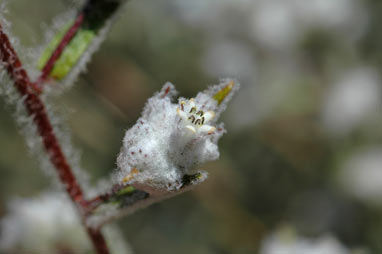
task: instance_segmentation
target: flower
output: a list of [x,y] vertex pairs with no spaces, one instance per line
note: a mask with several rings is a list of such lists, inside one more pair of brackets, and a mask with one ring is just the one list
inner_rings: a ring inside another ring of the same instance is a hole
[[[86,232],[76,211],[68,198],[63,194],[53,191],[32,199],[20,199],[12,200],[9,205],[9,213],[2,218],[0,222],[0,252],[4,251],[7,253],[39,253],[43,254],[76,253],[92,253],[94,250]],[[111,252],[112,253],[132,253],[128,246],[124,241],[116,228],[109,225],[102,229]]]
[[[259,252],[261,254],[348,254],[352,251],[348,249],[337,240],[333,235],[327,234],[314,238],[308,238],[301,236],[296,233],[295,229],[290,226],[284,226],[279,229],[266,237],[264,239],[261,244]],[[361,253],[366,253],[364,252],[358,252]]]
[[197,108],[194,101],[194,97],[187,102],[183,101],[180,102],[180,106],[177,110],[177,113],[181,118],[185,128],[195,133],[205,133],[212,134],[216,129],[215,127],[205,124],[214,118],[215,114],[214,111],[209,111],[205,113]]
[[[119,170],[115,180],[119,183],[123,182],[133,185],[148,186],[160,189],[164,188],[168,190],[179,189],[182,185],[182,180],[185,175],[191,174],[196,166],[207,161],[216,160],[219,156],[217,143],[219,139],[225,132],[223,124],[216,122],[220,115],[225,109],[228,102],[239,87],[238,83],[230,79],[224,79],[218,84],[202,92],[198,93],[196,97],[191,99],[179,98],[178,103],[173,103],[172,100],[177,93],[172,83],[166,83],[161,91],[148,100],[141,116],[135,125],[126,132],[121,150],[117,160]],[[199,180],[202,181],[206,178],[207,174],[203,172]]]
[[348,155],[340,167],[338,173],[338,181],[343,189],[348,193],[361,201],[371,204],[378,205],[382,204],[382,146],[369,146],[365,147],[359,148]]

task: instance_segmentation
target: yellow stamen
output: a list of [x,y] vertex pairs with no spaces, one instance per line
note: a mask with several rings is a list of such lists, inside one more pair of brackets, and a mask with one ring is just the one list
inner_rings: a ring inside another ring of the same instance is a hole
[[125,183],[133,179],[135,177],[133,176],[139,173],[139,170],[135,168],[133,168],[129,174],[125,177],[123,178],[123,182]]

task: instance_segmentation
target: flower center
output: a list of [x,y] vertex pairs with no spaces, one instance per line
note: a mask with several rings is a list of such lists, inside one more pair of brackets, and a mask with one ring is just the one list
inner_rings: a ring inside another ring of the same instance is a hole
[[207,124],[208,122],[214,118],[215,114],[213,111],[209,111],[205,112],[201,110],[198,110],[198,109],[195,104],[194,99],[190,99],[188,102],[182,101],[180,103],[180,108],[177,108],[177,113],[186,124],[186,128],[195,133],[207,133],[209,134],[213,132],[216,128]]
[[201,110],[198,111],[196,107],[192,107],[190,110],[188,116],[189,114],[188,120],[193,124],[197,126],[199,126],[203,125],[205,121],[204,112]]

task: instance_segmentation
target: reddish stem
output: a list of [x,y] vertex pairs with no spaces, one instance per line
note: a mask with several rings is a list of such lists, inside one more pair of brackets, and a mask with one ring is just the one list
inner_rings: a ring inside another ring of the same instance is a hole
[[84,19],[84,15],[83,14],[79,14],[75,20],[75,21],[72,26],[68,29],[64,36],[58,45],[55,49],[43,68],[40,76],[36,82],[38,86],[41,86],[48,77],[54,66],[56,62],[59,58],[66,47],[71,41],[76,34],[78,30],[82,24]]
[[[9,75],[14,82],[14,84],[20,94],[24,99],[23,101],[28,113],[33,119],[33,121],[37,128],[38,132],[42,139],[44,147],[50,159],[56,170],[61,181],[65,187],[67,192],[72,200],[77,206],[81,212],[83,223],[86,219],[84,213],[87,203],[84,198],[82,190],[77,181],[67,161],[56,136],[54,133],[44,105],[37,93],[34,86],[10,42],[9,38],[4,32],[0,24],[0,59],[3,65],[4,64]],[[88,233],[96,249],[98,254],[108,254],[109,252],[105,241],[101,232],[87,228]]]
[[100,205],[103,204],[112,198],[117,192],[126,187],[120,184],[117,184],[113,186],[110,191],[106,192],[86,201],[85,208],[85,214],[88,215],[93,211]]

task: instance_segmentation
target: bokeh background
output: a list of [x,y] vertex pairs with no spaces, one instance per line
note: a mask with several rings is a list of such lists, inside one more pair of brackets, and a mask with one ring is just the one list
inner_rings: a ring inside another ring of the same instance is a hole
[[[65,118],[72,133],[73,144],[81,150],[81,164],[90,174],[94,183],[102,177],[107,177],[113,170],[125,130],[135,123],[147,99],[167,81],[172,81],[182,96],[191,97],[208,85],[218,83],[219,78],[230,77],[240,81],[242,87],[223,116],[228,132],[220,141],[221,159],[201,167],[211,172],[208,180],[192,191],[154,205],[117,221],[132,249],[137,253],[257,253],[275,254],[264,250],[266,244],[277,245],[277,237],[292,242],[301,238],[310,241],[329,235],[334,242],[355,253],[382,253],[382,84],[381,79],[382,57],[382,2],[378,0],[136,0],[129,3],[88,66],[88,71],[80,76],[73,86],[56,100],[56,105],[66,112]],[[14,197],[32,197],[42,192],[49,184],[49,180],[39,168],[39,163],[28,150],[12,115],[14,111],[0,98],[0,217],[7,213],[7,203]],[[12,33],[19,38],[20,44],[32,50],[43,43],[45,31],[57,16],[77,7],[74,0],[10,0],[6,17],[12,25]]]

